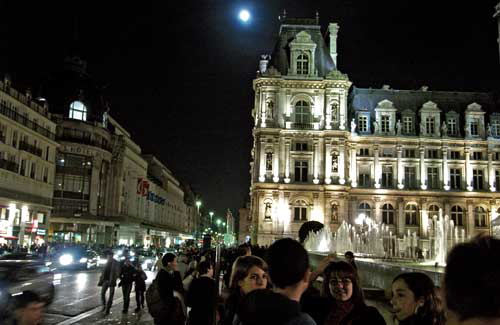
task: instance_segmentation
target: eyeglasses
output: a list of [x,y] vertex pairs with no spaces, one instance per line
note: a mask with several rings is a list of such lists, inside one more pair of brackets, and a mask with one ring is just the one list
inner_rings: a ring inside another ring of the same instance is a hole
[[338,286],[341,282],[343,286],[348,286],[346,285],[352,284],[352,283],[351,279],[347,278],[341,278],[343,279],[337,278],[332,278],[329,282],[329,284],[333,286]]

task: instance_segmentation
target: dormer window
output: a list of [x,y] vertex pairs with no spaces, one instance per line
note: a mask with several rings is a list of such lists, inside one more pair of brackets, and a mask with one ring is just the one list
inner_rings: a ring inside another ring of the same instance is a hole
[[477,119],[472,119],[470,123],[470,128],[471,136],[478,136],[479,134],[479,127],[478,129],[479,124]]
[[435,121],[433,117],[427,117],[426,120],[426,132],[429,136],[430,135],[434,134],[434,129]]
[[308,75],[309,73],[309,59],[307,54],[302,54],[297,57],[297,74],[300,75]]
[[390,130],[390,116],[384,115],[381,118],[381,132],[384,133],[388,133]]
[[404,116],[403,119],[403,133],[406,134],[411,134],[413,131],[413,118],[410,116]]
[[75,101],[71,103],[70,108],[69,116],[71,119],[75,119],[85,121],[87,120],[87,109],[85,105],[81,102],[79,101]]
[[448,134],[448,135],[452,136],[456,136],[457,134],[457,122],[455,118],[448,118],[447,122]]

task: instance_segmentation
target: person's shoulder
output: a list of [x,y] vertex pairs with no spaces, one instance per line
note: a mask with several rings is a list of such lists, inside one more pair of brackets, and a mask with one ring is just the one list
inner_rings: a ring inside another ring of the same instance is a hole
[[370,321],[371,324],[377,325],[386,324],[385,320],[382,315],[376,307],[370,306],[366,306],[362,309],[364,310],[358,314],[359,316],[360,324],[364,323],[364,321]]

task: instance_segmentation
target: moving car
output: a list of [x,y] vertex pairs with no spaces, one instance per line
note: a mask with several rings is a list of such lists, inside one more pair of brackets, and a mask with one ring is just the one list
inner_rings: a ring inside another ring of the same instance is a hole
[[20,294],[26,291],[31,291],[36,293],[49,304],[53,301],[55,291],[54,282],[54,275],[42,260],[10,260],[2,259],[0,262],[0,322],[2,317],[5,313],[13,296]]
[[138,260],[138,263],[141,263],[143,270],[152,270],[153,267],[155,263],[156,257],[152,251],[144,250],[139,250],[138,252],[137,250],[135,255]]
[[57,268],[74,268],[87,269],[94,268],[98,266],[99,258],[98,254],[93,250],[82,247],[72,247],[70,248],[63,249],[60,253],[56,255],[53,261],[53,266]]

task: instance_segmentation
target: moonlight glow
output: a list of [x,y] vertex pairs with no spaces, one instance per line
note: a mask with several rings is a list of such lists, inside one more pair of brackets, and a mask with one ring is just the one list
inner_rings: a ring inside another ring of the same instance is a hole
[[239,19],[244,22],[247,22],[250,18],[250,14],[248,10],[241,10],[239,14]]

